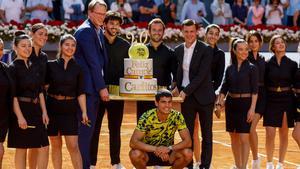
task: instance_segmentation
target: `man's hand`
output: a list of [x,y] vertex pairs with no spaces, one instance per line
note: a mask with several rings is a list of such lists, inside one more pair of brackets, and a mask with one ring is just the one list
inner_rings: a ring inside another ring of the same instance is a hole
[[179,98],[180,96],[184,102],[186,95],[182,90],[179,94]]
[[163,153],[165,154],[161,154],[159,157],[163,160],[161,161],[167,162],[165,161],[169,161],[170,157],[168,153]]
[[170,149],[168,147],[164,146],[160,146],[158,147],[157,147],[154,153],[156,156],[160,156],[162,154],[169,153],[170,151]]
[[99,93],[101,100],[106,102],[109,101],[109,94],[107,88],[103,88],[105,89],[101,89]]
[[175,87],[172,91],[172,95],[175,96],[179,96],[179,92],[177,87]]

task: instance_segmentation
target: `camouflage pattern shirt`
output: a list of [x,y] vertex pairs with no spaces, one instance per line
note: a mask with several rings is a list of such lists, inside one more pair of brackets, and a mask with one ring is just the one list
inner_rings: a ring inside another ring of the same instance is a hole
[[136,129],[146,134],[143,140],[144,143],[155,146],[169,146],[174,144],[174,139],[175,133],[177,130],[179,131],[187,128],[183,115],[179,112],[175,110],[172,109],[166,121],[165,122],[161,122],[158,118],[157,113],[157,109],[155,108],[144,113],[140,118],[137,125]]

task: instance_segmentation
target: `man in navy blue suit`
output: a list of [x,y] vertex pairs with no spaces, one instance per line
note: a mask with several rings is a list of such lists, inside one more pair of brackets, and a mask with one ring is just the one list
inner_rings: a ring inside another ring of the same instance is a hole
[[95,123],[98,112],[100,100],[105,101],[109,101],[109,96],[108,91],[105,84],[104,78],[105,72],[107,65],[107,56],[104,41],[103,33],[101,27],[103,23],[107,9],[106,3],[102,0],[92,0],[88,6],[88,18],[77,30],[74,35],[77,41],[77,45],[76,52],[74,57],[78,64],[82,67],[84,74],[85,87],[85,91],[87,96],[87,110],[88,116],[91,121],[91,125],[89,126],[81,124],[79,128],[79,138],[78,136],[79,146],[83,162],[83,169],[90,169],[90,153],[91,141],[95,126]]

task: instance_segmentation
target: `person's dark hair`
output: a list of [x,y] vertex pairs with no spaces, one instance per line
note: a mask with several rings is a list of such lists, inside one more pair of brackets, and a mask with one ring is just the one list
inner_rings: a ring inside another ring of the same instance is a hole
[[236,38],[232,40],[231,43],[231,47],[230,51],[231,57],[231,64],[237,64],[237,57],[235,53],[236,51],[237,45],[241,43],[248,43],[243,39]]
[[280,0],[270,0],[269,3],[269,4],[273,5],[275,1],[276,1],[278,5],[281,3]]
[[123,24],[123,19],[122,15],[118,12],[111,11],[107,11],[106,14],[104,21],[104,23],[108,23],[109,20],[115,20],[119,21],[120,25]]
[[181,25],[182,25],[182,29],[184,26],[193,26],[194,25],[198,31],[199,27],[199,25],[194,21],[196,20],[191,19],[187,19],[183,21]]
[[273,47],[276,39],[282,39],[284,42],[286,47],[286,41],[284,39],[281,35],[275,35],[270,39],[269,46],[269,51],[274,53]]
[[214,28],[218,30],[220,34],[221,30],[220,27],[218,25],[214,24],[211,24],[207,26],[205,30],[205,34],[207,34],[211,28]]
[[62,46],[66,40],[70,40],[68,39],[75,41],[73,42],[77,43],[75,37],[70,34],[66,34],[62,36],[61,37],[59,43],[58,53],[57,54],[57,58],[60,58],[62,54],[62,50],[61,52],[62,49]]
[[263,38],[259,32],[255,30],[250,30],[252,31],[249,31],[248,35],[247,33],[246,41],[249,43],[251,37],[254,36],[257,38],[261,46],[263,42]]
[[153,19],[149,22],[148,27],[148,31],[150,31],[152,24],[162,24],[163,28],[164,31],[166,27],[163,21],[159,18],[154,18],[156,19]]
[[93,11],[95,7],[97,4],[102,5],[107,9],[107,5],[104,0],[92,0],[88,5],[88,9],[89,11]]
[[23,30],[16,30],[14,33],[14,38],[18,36],[26,34]]
[[31,41],[31,38],[26,34],[22,34],[18,36],[15,36],[13,42],[14,46],[18,46],[18,44],[19,44],[21,40],[27,39]]
[[[239,0],[234,0],[234,4],[237,4],[237,1]],[[244,0],[242,0],[242,7],[244,4]]]
[[38,24],[34,24],[31,28],[31,32],[34,33],[41,29],[46,29],[47,30],[46,26],[42,23],[36,23]]
[[167,98],[171,97],[172,99],[172,94],[169,90],[165,89],[162,89],[160,90],[156,93],[155,98],[156,102],[159,102],[162,97],[169,97]]

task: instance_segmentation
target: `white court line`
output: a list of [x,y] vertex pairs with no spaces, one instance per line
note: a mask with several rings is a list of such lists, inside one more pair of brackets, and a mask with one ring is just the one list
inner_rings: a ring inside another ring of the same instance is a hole
[[[213,143],[222,145],[226,147],[231,147],[231,144],[224,143],[224,142],[213,140]],[[289,165],[299,166],[300,164],[295,163],[291,162],[285,160],[284,163],[291,164]],[[265,157],[266,159],[266,155],[261,153],[258,153],[260,157]],[[273,157],[273,159],[279,161],[279,159],[275,157]]]

